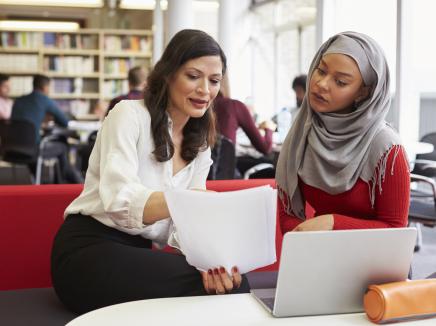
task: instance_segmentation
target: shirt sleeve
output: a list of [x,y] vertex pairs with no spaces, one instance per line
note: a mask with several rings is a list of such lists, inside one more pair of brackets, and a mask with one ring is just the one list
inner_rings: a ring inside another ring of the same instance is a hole
[[138,176],[139,164],[137,146],[138,140],[140,136],[140,127],[139,125],[142,121],[137,115],[136,111],[129,107],[126,102],[119,102],[107,117],[101,130],[100,157],[100,183],[99,187],[100,195],[105,211],[116,224],[121,227],[130,229],[135,228],[144,228],[143,221],[143,211],[146,203],[153,191],[142,184]]
[[209,147],[204,151],[200,151],[197,158],[193,175],[192,179],[189,186],[189,189],[206,189],[206,183],[207,177],[209,173],[210,168],[213,162],[211,158],[211,151]]
[[[281,231],[283,235],[287,232],[291,231],[297,226],[304,221],[292,215],[287,214],[284,208],[284,206],[282,201],[278,196],[277,201],[277,208]],[[284,200],[288,200],[285,197]]]
[[246,106],[242,103],[235,100],[235,110],[237,111],[238,123],[244,131],[250,140],[255,149],[264,154],[268,154],[272,148],[272,130],[266,129],[265,132],[265,136],[263,137],[256,126],[252,117]]
[[338,214],[334,214],[334,230],[349,229],[383,228],[394,227],[402,227],[407,226],[410,195],[410,178],[409,167],[403,146],[401,147],[395,159],[395,150],[391,150],[388,157],[386,168],[385,177],[381,185],[381,191],[379,191],[379,184],[376,185],[375,194],[375,217],[371,219],[365,219],[342,215]]
[[47,112],[51,114],[54,118],[56,123],[63,127],[67,127],[69,119],[67,117],[58,107],[54,101],[49,98],[47,98]]

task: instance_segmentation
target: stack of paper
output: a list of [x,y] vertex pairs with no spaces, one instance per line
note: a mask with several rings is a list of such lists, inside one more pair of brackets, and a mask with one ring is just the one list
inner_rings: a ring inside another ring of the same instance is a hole
[[187,190],[173,190],[165,192],[165,196],[173,222],[177,231],[176,238],[179,243],[181,251],[185,254],[188,263],[202,271],[223,266],[230,273],[232,267],[237,266],[240,272],[244,273],[274,263],[276,259],[275,243],[277,191],[268,186],[265,186],[243,190],[228,192],[207,192]]

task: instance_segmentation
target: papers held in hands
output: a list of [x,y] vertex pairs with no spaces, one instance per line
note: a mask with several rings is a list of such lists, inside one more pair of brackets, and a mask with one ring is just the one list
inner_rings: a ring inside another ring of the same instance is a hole
[[264,186],[244,190],[227,192],[209,192],[186,190],[173,190],[165,192],[165,196],[170,213],[176,229],[176,237],[179,243],[181,251],[185,254],[188,263],[203,271],[222,266],[230,273],[233,266],[237,266],[240,272],[244,273],[274,263],[276,259],[275,240],[277,191],[268,186]]

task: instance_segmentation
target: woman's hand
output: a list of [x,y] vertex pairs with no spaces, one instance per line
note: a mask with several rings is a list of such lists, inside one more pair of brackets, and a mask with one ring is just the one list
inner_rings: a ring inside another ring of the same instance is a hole
[[276,130],[277,126],[275,123],[269,120],[265,121],[263,121],[263,122],[259,124],[258,128],[261,129],[266,130],[264,129]]
[[236,266],[232,268],[232,276],[229,275],[223,267],[213,269],[209,269],[208,272],[201,272],[203,283],[205,289],[208,294],[224,294],[229,292],[235,288],[239,288],[241,284],[242,278]]
[[329,230],[333,230],[334,224],[334,218],[332,214],[327,214],[325,215],[321,215],[314,218],[308,219],[305,221],[301,223],[296,227],[292,230],[295,231],[316,231]]

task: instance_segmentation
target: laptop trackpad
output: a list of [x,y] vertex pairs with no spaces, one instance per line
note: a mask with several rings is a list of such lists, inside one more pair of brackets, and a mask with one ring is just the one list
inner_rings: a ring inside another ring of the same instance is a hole
[[255,298],[259,300],[270,312],[272,312],[274,308],[275,294],[276,289],[274,288],[270,288],[272,289],[252,289],[251,291]]

